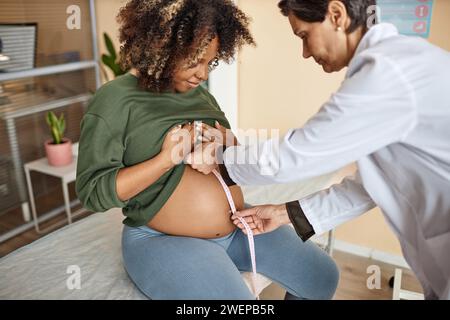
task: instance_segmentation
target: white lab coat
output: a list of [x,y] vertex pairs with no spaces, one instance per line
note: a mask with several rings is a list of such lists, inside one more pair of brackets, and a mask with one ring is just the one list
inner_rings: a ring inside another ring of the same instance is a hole
[[450,298],[450,54],[422,39],[399,35],[395,26],[390,24],[380,24],[374,26],[364,35],[350,64],[344,81],[339,89],[302,128],[292,129],[280,140],[268,140],[258,145],[229,147],[224,154],[224,162],[232,179],[239,185],[259,185],[292,182],[331,172],[353,162],[357,161],[358,171],[355,177],[346,179],[340,184],[300,200],[301,207],[318,235],[362,214],[375,206],[379,206],[392,229],[400,241],[405,258],[421,282],[427,298]]

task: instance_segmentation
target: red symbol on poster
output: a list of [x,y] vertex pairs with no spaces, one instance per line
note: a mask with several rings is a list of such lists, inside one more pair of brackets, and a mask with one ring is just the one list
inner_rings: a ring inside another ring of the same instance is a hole
[[427,27],[426,21],[419,21],[415,23],[413,27],[414,32],[419,33],[425,33],[426,31],[426,25]]
[[429,12],[429,7],[426,5],[421,5],[416,7],[415,13],[418,18],[424,18],[428,16]]

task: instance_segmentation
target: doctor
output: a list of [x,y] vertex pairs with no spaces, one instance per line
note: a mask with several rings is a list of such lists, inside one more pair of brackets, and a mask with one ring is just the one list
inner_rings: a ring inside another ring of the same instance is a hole
[[[305,241],[314,234],[321,234],[378,206],[400,242],[405,258],[421,283],[427,299],[450,299],[450,54],[422,39],[400,35],[393,24],[379,24],[367,29],[369,6],[375,4],[375,0],[284,0],[279,3],[282,14],[288,17],[294,34],[299,37],[303,45],[303,55],[305,59],[313,57],[327,74],[348,67],[345,79],[339,89],[303,127],[291,130],[280,140],[271,140],[252,146],[219,145],[216,140],[214,151],[211,156],[210,148],[197,148],[186,160],[194,168],[208,175],[219,164],[220,171],[228,184],[261,185],[286,183],[328,173],[356,161],[358,168],[356,176],[344,179],[342,183],[304,198],[281,205],[262,205],[237,213],[248,220],[255,234],[271,231],[283,224],[292,223],[300,237]],[[221,135],[230,134],[229,130],[217,126]],[[235,161],[247,157],[247,162]],[[233,215],[235,223],[242,227]]]

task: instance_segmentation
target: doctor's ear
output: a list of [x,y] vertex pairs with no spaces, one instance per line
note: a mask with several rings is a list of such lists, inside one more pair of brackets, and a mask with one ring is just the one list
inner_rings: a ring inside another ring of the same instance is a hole
[[338,31],[347,30],[351,23],[350,19],[347,12],[346,8],[343,2],[337,0],[333,0],[329,2],[328,7],[328,15],[332,24],[334,27],[336,31]]

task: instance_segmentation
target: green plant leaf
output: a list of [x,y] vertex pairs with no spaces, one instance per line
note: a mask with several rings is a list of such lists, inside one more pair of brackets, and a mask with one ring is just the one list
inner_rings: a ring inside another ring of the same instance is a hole
[[121,69],[119,65],[117,65],[117,64],[113,66],[113,70],[115,77],[122,75],[124,73]]
[[107,33],[105,32],[102,34],[104,35],[104,39],[106,47],[110,55],[114,62],[117,58],[116,51],[113,44],[111,39]]
[[59,121],[58,120],[56,116],[53,112],[50,112],[50,118],[51,124],[52,126],[57,125],[55,124]]
[[56,128],[59,134],[60,134],[60,119],[56,118],[55,125]]
[[47,112],[46,117],[46,121],[49,127],[51,127],[51,117],[50,112]]
[[52,127],[52,133],[53,139],[55,144],[60,144],[61,141],[59,133],[56,127]]
[[65,120],[63,117],[60,124],[60,134],[62,139],[64,136],[64,134],[66,126]]
[[102,58],[102,62],[115,74],[115,63],[110,56],[108,56],[104,54],[101,58]]
[[106,66],[110,67],[113,62],[114,61],[112,61],[110,56],[105,54],[102,54],[101,59],[102,61]]
[[63,137],[63,132],[64,128],[63,128],[65,125],[64,115],[62,112],[58,121],[58,126],[57,126],[60,138],[62,139]]
[[57,116],[52,111],[48,111],[50,112],[47,112],[46,121],[50,128],[53,139],[54,144],[60,144],[62,141],[64,134],[64,133],[66,126],[64,115],[62,112],[58,120]]
[[102,54],[101,59],[101,60],[105,66],[106,66],[111,70],[115,77],[125,74],[128,70],[122,70],[121,66],[120,65],[117,61],[117,56],[115,48],[113,43],[111,39],[107,33],[103,33],[104,41],[105,41],[105,45],[109,53],[109,55],[105,54]]
[[102,61],[113,73],[115,77],[119,76],[125,73],[126,72],[122,70],[118,64],[113,61],[112,61],[111,57],[104,55],[102,57]]

